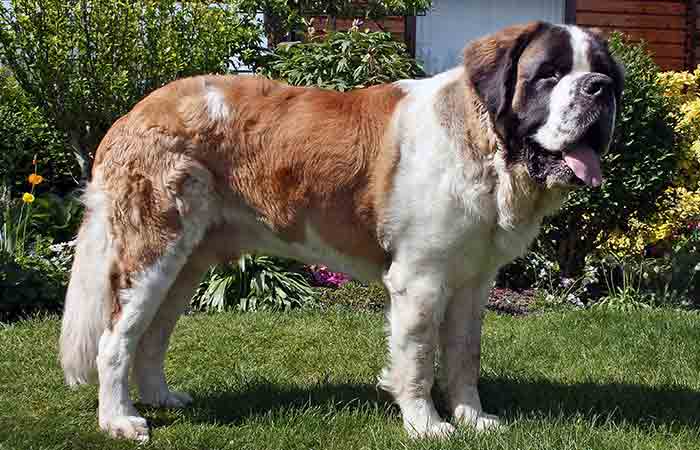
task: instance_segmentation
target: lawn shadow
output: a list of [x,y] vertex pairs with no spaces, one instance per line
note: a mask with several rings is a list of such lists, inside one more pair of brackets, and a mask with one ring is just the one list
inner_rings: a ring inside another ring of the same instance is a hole
[[[700,392],[681,387],[670,386],[657,388],[641,385],[617,383],[593,383],[563,384],[544,379],[534,380],[524,380],[486,377],[481,380],[480,387],[482,401],[487,412],[499,414],[511,420],[519,415],[571,418],[578,416],[593,418],[602,418],[617,424],[624,422],[642,427],[654,425],[677,425],[700,426]],[[390,397],[371,384],[351,383],[320,383],[314,386],[281,385],[262,380],[249,383],[245,388],[231,392],[213,392],[198,395],[194,393],[195,404],[182,412],[191,422],[206,423],[239,424],[248,418],[289,410],[303,411],[312,408],[335,410],[370,406],[382,409],[387,416],[397,414],[399,409],[392,404]],[[445,414],[444,402],[440,393],[435,394],[439,409]],[[167,425],[168,419],[155,420],[154,426]]]
[[359,408],[368,405],[386,410],[387,416],[394,407],[390,395],[378,389],[375,385],[358,383],[321,383],[311,386],[282,385],[261,380],[248,383],[244,388],[232,392],[216,391],[198,395],[193,392],[194,404],[182,412],[193,422],[235,424],[239,423],[250,417],[261,416],[281,411],[295,410],[302,411],[310,408],[319,407],[329,410],[339,410],[349,408]]
[[593,382],[570,384],[564,384],[544,379],[526,380],[507,378],[486,378],[480,381],[480,393],[485,410],[510,418],[519,414],[570,418],[577,416],[601,418],[618,424],[624,422],[643,427],[654,425],[681,425],[696,426],[700,425],[700,393],[682,386],[665,386],[658,388],[643,385],[619,383],[597,383]]

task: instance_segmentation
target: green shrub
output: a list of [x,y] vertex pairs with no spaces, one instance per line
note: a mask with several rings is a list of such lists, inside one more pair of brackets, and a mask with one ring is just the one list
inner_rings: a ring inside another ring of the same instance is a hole
[[291,31],[297,31],[303,21],[302,16],[323,16],[331,18],[352,18],[363,17],[376,20],[395,15],[417,15],[426,11],[431,7],[432,0],[367,0],[360,2],[356,0],[235,0],[236,7],[243,11],[256,11],[264,14],[264,29],[270,48],[275,48]]
[[216,312],[235,309],[240,311],[273,310],[286,310],[315,302],[315,294],[308,282],[301,273],[297,263],[288,260],[266,256],[243,255],[236,264],[221,265],[211,268],[200,285],[192,301],[193,310]]
[[168,0],[11,0],[11,6],[0,2],[0,61],[11,69],[32,105],[39,107],[53,126],[66,136],[73,151],[80,160],[82,172],[86,179],[91,163],[91,156],[104,134],[114,121],[148,93],[174,79],[195,74],[229,72],[235,58],[252,63],[258,55],[262,30],[255,18],[255,11],[240,11],[234,1],[207,2]]
[[306,86],[313,86],[344,91],[419,76],[422,72],[420,67],[407,53],[404,45],[393,40],[390,33],[374,32],[348,31],[327,33],[322,39],[315,39],[310,42],[279,46],[260,69],[259,73],[270,78],[283,80],[293,85]]
[[700,307],[700,229],[696,228],[683,235],[670,245],[660,257],[648,258],[641,263],[642,269],[643,286],[649,298],[649,302],[656,305],[674,305]]
[[64,301],[74,249],[72,244],[64,244],[52,245],[52,239],[39,237],[34,240],[33,244],[22,253],[11,254],[0,250],[0,316],[15,315],[40,309],[59,310]]
[[33,203],[32,220],[29,228],[31,233],[36,235],[49,236],[56,242],[60,243],[72,240],[77,234],[77,230],[81,222],[84,209],[82,204],[79,199],[76,190],[62,197],[51,193],[38,195]]
[[378,282],[371,283],[367,285],[362,284],[356,281],[350,281],[337,288],[320,288],[320,304],[324,307],[331,307],[340,306],[373,311],[379,311],[383,309],[387,296],[386,292],[382,284]]
[[60,195],[78,187],[76,180],[80,175],[80,170],[62,134],[49,125],[39,108],[33,105],[10,72],[5,68],[0,67],[0,185],[8,186],[16,194],[25,189],[28,175],[33,172],[33,160],[36,155],[40,163],[42,175],[49,183],[50,189]]
[[63,302],[73,255],[73,243],[63,242],[54,245],[55,237],[64,240],[71,239],[82,212],[82,207],[75,197],[62,198],[52,193],[38,193],[37,186],[44,186],[42,177],[36,173],[37,165],[32,168],[32,176],[26,181],[31,187],[18,198],[6,187],[0,185],[0,316],[15,315],[21,312],[35,310],[39,308],[57,309]]
[[362,1],[352,0],[293,0],[295,4],[304,11],[309,12],[316,12],[317,14],[335,17],[358,17],[381,18],[391,15],[416,15],[426,11],[432,6],[432,0],[366,0]]

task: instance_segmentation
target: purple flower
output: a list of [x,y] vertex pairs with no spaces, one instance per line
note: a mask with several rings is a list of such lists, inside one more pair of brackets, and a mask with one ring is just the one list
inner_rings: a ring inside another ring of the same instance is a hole
[[306,267],[310,275],[312,283],[317,286],[324,287],[332,287],[337,288],[350,281],[350,277],[344,273],[330,271],[326,266],[320,265],[312,265]]

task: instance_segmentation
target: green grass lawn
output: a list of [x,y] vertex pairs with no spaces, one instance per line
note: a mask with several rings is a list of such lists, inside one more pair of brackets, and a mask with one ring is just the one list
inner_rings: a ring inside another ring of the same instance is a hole
[[[489,314],[486,318],[481,389],[485,409],[503,416],[508,426],[501,432],[478,435],[465,429],[446,441],[410,441],[403,432],[397,408],[375,389],[375,377],[381,367],[385,353],[381,314],[340,309],[320,312],[197,315],[183,318],[175,334],[168,360],[168,377],[173,387],[193,394],[194,404],[189,409],[165,411],[139,407],[152,425],[152,441],[138,448],[173,449],[384,449],[388,448],[483,449],[700,449],[700,315],[670,311],[549,313],[517,318]],[[96,418],[97,398],[94,386],[72,391],[63,386],[56,353],[59,322],[55,318],[18,323],[0,330],[0,449],[88,449],[137,448],[136,444],[110,440],[99,431]]]

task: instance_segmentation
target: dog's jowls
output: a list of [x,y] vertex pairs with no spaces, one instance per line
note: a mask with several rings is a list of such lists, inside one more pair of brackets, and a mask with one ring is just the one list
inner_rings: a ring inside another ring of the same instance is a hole
[[[263,252],[326,265],[364,280],[382,278],[391,299],[387,314],[389,363],[380,375],[380,385],[392,394],[401,409],[406,430],[413,436],[446,436],[459,424],[485,429],[499,424],[496,417],[483,413],[477,389],[480,353],[481,311],[498,268],[524,252],[537,233],[542,218],[560,205],[567,191],[582,185],[598,186],[602,180],[600,155],[609,146],[622,87],[622,73],[599,34],[581,28],[535,23],[506,29],[467,45],[462,66],[429,79],[400,82],[346,93],[294,87],[256,77],[204,76],[180,80],[155,91],[114,124],[99,147],[85,198],[87,210],[79,235],[61,334],[61,359],[68,384],[86,383],[99,374],[99,426],[113,436],[146,441],[150,431],[129,397],[128,378],[131,369],[142,403],[177,408],[191,401],[190,395],[169,390],[162,365],[171,332],[203,272],[212,264],[232,260],[242,252]],[[451,418],[440,418],[430,396],[435,355],[438,348]]]

